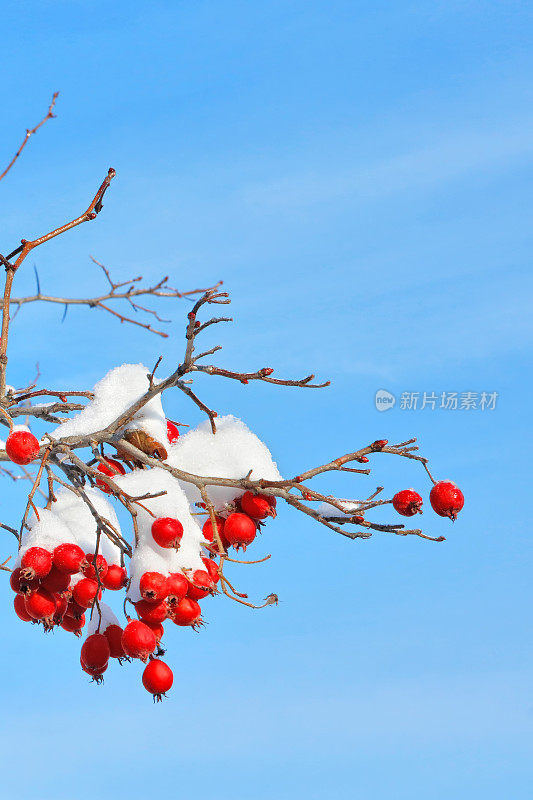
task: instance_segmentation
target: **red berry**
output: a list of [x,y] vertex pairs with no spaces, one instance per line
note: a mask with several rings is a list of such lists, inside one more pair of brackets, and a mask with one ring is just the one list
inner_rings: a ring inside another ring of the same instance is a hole
[[13,570],[10,574],[10,578],[9,579],[11,588],[14,592],[18,593],[21,591],[19,582],[21,570],[19,566]]
[[241,547],[245,550],[247,546],[251,544],[255,538],[256,534],[256,526],[254,522],[248,515],[238,512],[234,512],[228,516],[225,522],[224,531],[225,537],[229,543],[233,545],[237,550]]
[[19,618],[23,621],[33,621],[32,616],[28,612],[25,605],[25,597],[21,594],[17,594],[14,598],[14,608],[15,612]]
[[66,615],[74,618],[79,619],[85,615],[86,608],[79,605],[78,603],[71,599],[68,604]]
[[123,630],[118,624],[112,624],[107,627],[104,632],[104,635],[108,642],[110,650],[110,656],[117,659],[124,658],[125,654],[122,644],[122,638]]
[[142,598],[149,601],[157,601],[164,600],[167,596],[167,578],[163,574],[156,572],[146,572],[141,577],[139,585],[139,588]]
[[106,559],[100,554],[96,555],[96,568],[95,565],[95,553],[86,553],[86,563],[82,567],[82,571],[85,576],[94,580],[96,580],[97,571],[101,581],[107,573],[108,567]]
[[117,565],[109,565],[106,574],[101,579],[102,585],[107,589],[116,591],[121,589],[127,584],[127,573],[126,569]]
[[167,603],[170,605],[174,605],[186,596],[188,591],[189,583],[186,577],[180,573],[172,573],[167,579],[167,584],[166,588],[167,596]]
[[97,684],[103,682],[103,673],[108,669],[108,662],[101,669],[92,669],[86,666],[80,658],[80,663],[83,671],[90,675]]
[[150,622],[146,620],[143,620],[144,624],[152,630],[156,638],[156,642],[159,643],[161,639],[164,634],[164,628],[162,624],[158,623]]
[[39,547],[30,547],[24,554],[21,559],[21,575],[23,578],[32,579],[36,577],[42,578],[48,574],[52,566],[52,558],[50,554],[46,549]]
[[454,521],[464,505],[464,498],[463,494],[456,484],[450,481],[440,481],[433,486],[430,493],[430,501],[433,508],[438,515],[448,517]]
[[141,600],[134,604],[139,617],[144,620],[159,623],[163,622],[168,616],[168,606],[165,600],[152,602],[145,600]]
[[6,452],[10,460],[15,463],[21,465],[27,465],[36,458],[39,452],[39,442],[33,434],[27,431],[18,430],[20,431],[14,431],[8,435],[6,442]]
[[98,586],[97,582],[89,578],[83,578],[77,582],[72,591],[72,596],[75,602],[84,609],[88,608],[93,602],[98,593]]
[[421,513],[421,507],[423,503],[422,497],[413,489],[406,489],[400,491],[394,495],[392,502],[394,509],[401,515],[409,517],[413,516],[417,513]]
[[151,529],[152,535],[156,543],[160,546],[166,548],[178,548],[183,534],[183,527],[179,520],[168,517],[156,519],[153,523]]
[[[100,463],[97,469],[100,472],[113,479],[119,475],[125,475],[125,469],[121,463],[111,458],[105,458],[106,464]],[[104,481],[96,480],[96,484],[103,492],[108,494],[112,493],[112,490]]]
[[60,571],[70,574],[74,574],[81,571],[81,566],[85,559],[85,554],[81,547],[73,543],[67,543],[59,545],[55,548],[52,554],[53,565]]
[[174,423],[167,419],[167,435],[168,439],[171,444],[177,441],[179,437],[179,432],[178,428]]
[[59,571],[53,564],[50,571],[42,580],[42,586],[50,592],[53,593],[61,593],[66,592],[70,584],[70,575],[64,572]]
[[85,624],[85,615],[83,614],[78,618],[73,617],[65,614],[62,619],[60,626],[66,631],[71,632],[76,634],[76,636],[81,636],[81,631]]
[[25,596],[25,607],[28,614],[33,620],[43,620],[51,627],[54,613],[56,608],[56,604],[52,594],[45,589],[40,588],[30,594]]
[[174,623],[180,626],[190,626],[194,627],[201,624],[201,610],[199,604],[194,600],[186,597],[177,603],[172,610],[172,619]]
[[275,516],[275,506],[272,506],[267,496],[253,494],[252,492],[245,492],[240,499],[240,504],[242,511],[250,517],[257,520],[262,520],[270,516]]
[[82,646],[80,658],[83,664],[90,670],[95,670],[100,671],[106,666],[110,656],[110,647],[107,639],[103,634],[97,633],[88,636]]
[[142,680],[143,684],[147,691],[153,694],[155,701],[161,701],[163,695],[172,688],[173,680],[173,673],[166,663],[158,659],[152,659],[145,668],[143,673]]
[[30,580],[26,579],[22,576],[22,572],[21,568],[15,568],[10,575],[10,587],[17,593],[26,594],[37,589],[40,585],[40,579],[36,577]]
[[66,597],[57,593],[53,595],[56,604],[56,608],[53,619],[55,624],[60,624],[63,618],[66,613],[68,606],[68,601]]
[[187,597],[194,600],[201,600],[214,591],[214,582],[207,571],[201,570],[195,570],[188,583]]
[[206,557],[202,557],[202,560],[212,580],[215,584],[219,581],[220,577],[217,563],[212,559]]
[[156,647],[156,637],[153,631],[149,627],[139,620],[131,620],[125,628],[122,635],[122,644],[125,654],[133,658],[138,658],[144,661],[153,653]]
[[[229,544],[225,538],[224,534],[224,530],[225,520],[219,516],[215,516],[216,527],[223,546],[225,547]],[[205,539],[210,542],[214,542],[214,536],[212,524],[210,516],[208,518],[202,528],[202,532]]]

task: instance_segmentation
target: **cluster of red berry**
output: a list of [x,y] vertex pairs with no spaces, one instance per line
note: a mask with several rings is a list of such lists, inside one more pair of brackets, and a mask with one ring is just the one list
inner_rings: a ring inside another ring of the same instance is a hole
[[[97,682],[101,681],[110,657],[118,659],[131,658],[147,662],[142,679],[145,687],[157,700],[172,687],[173,675],[169,666],[154,656],[164,632],[163,623],[169,619],[178,626],[196,628],[203,624],[199,601],[215,592],[220,578],[218,565],[213,558],[202,556],[205,569],[196,569],[187,575],[177,572],[166,576],[158,572],[146,572],[140,577],[139,588],[141,599],[133,604],[139,619],[129,619],[124,629],[117,624],[103,625],[87,637],[82,646],[80,658],[82,669]],[[102,598],[103,589],[120,590],[128,584],[126,568],[108,563],[101,554],[86,553],[76,543],[63,543],[50,552],[44,547],[31,547],[23,553],[20,564],[11,574],[10,583],[16,594],[14,602],[15,612],[22,621],[42,623],[46,631],[59,627],[80,637],[86,622],[86,611]],[[216,516],[217,531],[224,549],[246,547],[253,541],[260,526],[267,516],[275,516],[275,498],[255,495],[248,492],[235,501],[235,509],[225,518]],[[164,548],[179,548],[183,532],[182,524],[176,519],[167,517],[154,519],[151,530],[155,543]],[[204,538],[211,543],[214,537],[210,518],[203,526]]]
[[[439,516],[447,517],[454,521],[464,505],[464,498],[463,494],[456,484],[450,481],[439,481],[434,484],[430,493],[430,502],[433,509]],[[393,506],[399,514],[409,517],[421,512],[421,507],[423,503],[422,497],[413,489],[406,489],[396,493],[392,500]]]
[[[260,527],[269,516],[276,517],[276,500],[275,496],[257,495],[246,491],[234,504],[236,509],[225,518],[219,516],[215,517],[217,531],[222,545],[225,549],[232,546],[238,551],[241,547],[244,551],[254,540]],[[208,519],[202,529],[204,536],[208,541],[213,542],[214,537],[211,519]]]
[[[14,603],[15,611],[21,620],[43,624],[46,631],[58,626],[80,637],[86,621],[86,610],[97,606],[99,621],[96,631],[87,636],[82,646],[80,658],[82,669],[97,682],[102,681],[110,659],[139,659],[146,664],[142,678],[145,688],[158,700],[171,688],[173,681],[172,669],[157,657],[165,653],[160,648],[165,622],[169,620],[181,627],[197,628],[203,624],[199,601],[216,593],[221,576],[215,555],[232,547],[245,550],[253,541],[267,518],[276,516],[276,497],[256,494],[248,491],[234,500],[224,517],[220,512],[215,518],[215,533],[210,516],[201,529],[210,554],[201,556],[205,568],[167,574],[147,570],[138,578],[139,600],[133,603],[138,619],[128,618],[123,630],[108,608],[114,622],[101,613],[100,601],[104,590],[119,590],[130,584],[125,567],[115,564],[109,564],[101,553],[87,553],[75,542],[61,543],[51,552],[44,547],[32,546],[23,552],[19,566],[11,574],[11,586],[16,593]],[[429,500],[436,513],[454,520],[464,504],[463,493],[450,480],[434,483]],[[39,442],[29,431],[11,430],[5,448],[12,461],[18,464],[29,464],[39,454]],[[151,523],[151,536],[159,547],[179,550],[184,531],[180,520],[169,517],[158,517]],[[397,513],[409,517],[421,512],[422,498],[414,489],[405,489],[394,495],[392,502]],[[125,474],[124,466],[118,461],[109,458],[97,468],[101,474],[111,477]],[[171,444],[179,438],[178,428],[167,420],[167,433]],[[105,481],[97,480],[96,484],[105,494],[112,491]]]
[[[118,591],[128,583],[126,569],[116,564],[109,565],[102,555],[87,554],[76,543],[63,543],[50,552],[44,547],[32,546],[23,553],[19,567],[13,570],[10,576],[10,586],[16,592],[14,606],[17,616],[24,621],[42,623],[46,631],[59,626],[65,630],[80,635],[86,621],[85,612],[95,602],[95,598],[101,599],[103,589]],[[78,580],[72,584],[73,576],[77,576]],[[124,654],[120,652],[113,656],[117,658]],[[82,659],[82,668],[86,666]]]
[[[154,655],[164,632],[164,622],[169,619],[178,626],[196,629],[203,624],[200,600],[216,593],[216,586],[220,579],[219,568],[214,558],[202,556],[205,569],[197,569],[186,574],[176,572],[166,576],[159,572],[147,571],[140,577],[139,588],[141,599],[134,604],[139,619],[128,621],[122,636],[123,655],[148,662],[143,674],[143,685],[158,699],[172,687],[173,677],[170,667]],[[235,508],[227,517],[216,516],[216,525],[220,541],[225,551],[232,547],[245,549],[254,539],[260,526],[268,516],[275,516],[276,501],[274,497],[258,496],[248,492],[234,502]],[[164,548],[179,548],[184,529],[178,519],[166,517],[154,520],[151,528],[152,536],[157,545]],[[215,540],[211,520],[207,519],[202,529],[205,539],[212,544]],[[215,543],[213,549],[218,549]]]

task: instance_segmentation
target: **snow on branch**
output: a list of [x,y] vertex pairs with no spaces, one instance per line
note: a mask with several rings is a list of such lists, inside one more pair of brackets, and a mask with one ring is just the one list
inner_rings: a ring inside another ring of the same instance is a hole
[[[321,491],[318,479],[347,472],[355,482],[371,473],[375,461],[387,456],[405,459],[421,465],[431,485],[430,503],[438,515],[456,519],[464,498],[453,482],[435,480],[414,439],[390,445],[384,438],[369,442],[318,465],[302,468],[291,477],[282,476],[267,445],[234,416],[219,416],[208,398],[209,381],[202,384],[202,396],[194,383],[199,374],[238,381],[244,386],[256,382],[297,389],[324,389],[330,381],[315,382],[314,374],[287,378],[274,375],[274,367],[252,365],[246,373],[210,362],[223,346],[199,347],[203,333],[233,319],[215,313],[215,307],[230,305],[229,293],[220,290],[221,280],[208,289],[176,290],[166,276],[154,284],[145,284],[141,276],[115,283],[108,268],[94,259],[105,275],[107,290],[86,298],[65,298],[61,293],[44,295],[38,282],[35,296],[12,297],[14,278],[31,250],[98,216],[115,171],[110,169],[87,207],[79,216],[34,239],[26,241],[0,260],[6,271],[0,349],[0,423],[9,431],[5,442],[0,441],[0,462],[10,462],[10,468],[0,467],[0,476],[31,483],[19,524],[0,523],[0,527],[16,537],[19,547],[11,578],[16,594],[15,608],[21,619],[41,621],[46,630],[57,625],[79,635],[85,623],[85,609],[90,615],[90,638],[119,628],[116,658],[154,656],[166,620],[195,629],[203,623],[198,601],[217,592],[253,609],[278,603],[274,592],[255,604],[227,578],[227,566],[257,564],[269,559],[270,555],[254,560],[235,559],[233,551],[250,546],[283,504],[348,539],[367,539],[376,533],[413,536],[437,542],[445,540],[399,522],[386,522],[375,518],[384,507],[410,518],[422,513],[422,497],[413,489],[405,489],[386,499],[382,485],[371,492],[356,490],[352,499]],[[68,386],[50,389],[40,385],[40,375],[20,390],[6,384],[10,325],[23,305],[46,303],[97,308],[124,322],[167,337],[158,325],[167,321],[145,303],[156,298],[165,302],[184,298],[194,301],[184,320],[184,351],[161,378],[162,356],[151,369],[140,363],[122,364],[110,370],[95,386],[76,391]],[[154,639],[150,650],[136,650],[126,633],[122,636],[115,614],[101,600],[102,592],[125,589],[124,612],[131,632],[130,605]],[[205,415],[206,421],[185,433],[178,428],[186,423],[169,420],[164,405],[177,390]],[[30,132],[0,180],[12,166],[30,136],[52,115],[56,94],[45,118]],[[99,682],[108,662],[94,668],[82,658],[82,667]],[[154,676],[150,661],[145,686],[153,686]],[[120,523],[117,510],[126,510],[127,525]],[[134,319],[138,313],[151,315],[152,321]],[[28,427],[39,426],[39,437]],[[0,566],[9,572],[8,558]],[[22,417],[26,424],[16,425],[14,421]],[[38,494],[45,506],[37,507]]]

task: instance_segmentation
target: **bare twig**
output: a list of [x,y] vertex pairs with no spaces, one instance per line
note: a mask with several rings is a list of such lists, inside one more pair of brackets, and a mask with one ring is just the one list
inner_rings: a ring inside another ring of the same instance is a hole
[[[115,170],[110,168],[107,175],[103,181],[88,207],[81,215],[69,222],[33,240],[22,240],[21,246],[17,248],[5,258],[2,258],[6,271],[6,279],[3,299],[2,324],[0,346],[0,402],[5,396],[6,381],[7,351],[10,316],[9,312],[12,287],[15,274],[29,253],[34,249],[44,243],[87,221],[94,220],[102,208],[104,196],[115,174]],[[15,262],[10,262],[14,256],[18,256]]]
[[53,111],[59,92],[55,92],[52,97],[47,113],[36,126],[31,129],[27,129],[23,140],[19,148],[8,165],[0,175],[0,181],[5,177],[20,156],[31,136],[35,134],[46,121],[55,117]]

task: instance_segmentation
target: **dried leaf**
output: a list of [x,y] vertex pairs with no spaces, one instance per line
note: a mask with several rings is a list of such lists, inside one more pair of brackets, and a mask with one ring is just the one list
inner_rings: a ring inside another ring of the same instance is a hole
[[[159,442],[142,430],[129,430],[125,432],[124,437],[128,442],[150,457],[160,460],[166,460],[168,455],[166,448]],[[131,455],[122,453],[122,458],[131,459]]]

